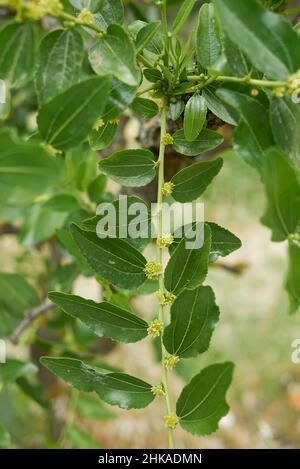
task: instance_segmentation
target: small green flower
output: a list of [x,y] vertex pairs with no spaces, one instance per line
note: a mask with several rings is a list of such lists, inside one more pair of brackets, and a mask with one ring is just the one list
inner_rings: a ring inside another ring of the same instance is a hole
[[165,146],[170,145],[172,145],[174,141],[172,136],[168,133],[163,137],[163,142]]
[[284,96],[286,92],[286,88],[282,86],[274,88],[273,93],[273,94],[275,97],[279,97],[279,98]]
[[27,2],[24,6],[24,11],[20,14],[23,16],[27,19],[35,21],[39,20],[45,16],[47,12],[43,6],[34,2]]
[[157,280],[160,276],[162,272],[162,266],[161,264],[156,262],[151,261],[147,263],[144,270],[145,273],[147,278],[151,280]]
[[180,359],[179,357],[174,355],[169,355],[171,356],[167,356],[164,360],[164,363],[166,368],[172,370],[177,363],[178,363]]
[[173,242],[174,241],[174,237],[169,233],[165,234],[163,234],[163,235],[157,238],[157,245],[161,248],[165,247],[169,247]]
[[158,337],[162,334],[163,330],[163,324],[159,319],[155,319],[157,320],[152,321],[147,329],[148,335],[154,338]]
[[93,15],[90,10],[89,10],[85,8],[83,9],[82,9],[78,17],[78,19],[79,21],[88,25],[94,24],[93,23],[94,19]]
[[288,79],[288,90],[289,94],[292,94],[300,88],[300,70],[299,70],[294,74],[290,75]]
[[168,195],[169,197],[172,193],[174,188],[174,184],[170,181],[169,182],[165,182],[162,188],[162,194],[167,197]]
[[178,423],[179,421],[179,419],[171,414],[164,417],[166,426],[168,428],[174,429]]
[[63,6],[60,0],[40,0],[39,4],[44,8],[46,12],[53,16],[59,16],[62,11],[63,11]]
[[155,396],[165,396],[166,394],[164,388],[162,384],[159,384],[152,386],[151,391]]
[[97,131],[105,125],[105,123],[103,119],[102,118],[98,118],[100,119],[97,119],[93,127],[94,128],[92,129]]
[[58,149],[57,149],[50,144],[43,143],[42,146],[46,151],[46,152],[52,156],[54,156],[62,153],[62,151]]
[[167,292],[164,294],[160,289],[156,294],[158,301],[162,306],[171,306],[174,302],[176,298],[176,297],[173,293]]
[[300,234],[296,233],[291,233],[293,234],[289,234],[288,239],[291,241],[300,241]]
[[64,23],[63,23],[65,28],[72,28],[74,27],[76,23],[73,21],[64,21]]

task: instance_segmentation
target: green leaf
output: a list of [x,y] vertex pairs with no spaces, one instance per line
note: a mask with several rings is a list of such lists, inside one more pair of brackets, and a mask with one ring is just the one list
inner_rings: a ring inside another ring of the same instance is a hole
[[229,39],[227,35],[225,35],[224,39],[223,39],[227,61],[234,75],[244,77],[248,75],[252,70],[251,65],[240,48],[239,44],[236,44]]
[[55,30],[47,34],[41,42],[39,52],[39,57],[35,74],[35,85],[39,102],[41,104],[48,102],[57,95],[60,94],[79,81],[82,72],[83,50],[83,42],[80,33],[73,28],[65,30]]
[[93,13],[94,21],[101,29],[106,30],[110,24],[122,24],[124,20],[124,9],[122,0],[69,0],[73,7],[80,11],[85,8],[88,9]]
[[81,252],[84,257],[93,270],[99,275],[113,284],[121,288],[134,288],[142,284],[146,279],[144,271],[146,260],[143,255],[127,242],[117,238],[116,239],[108,238],[100,239],[96,234],[82,230],[75,225],[71,225],[71,233]]
[[240,125],[236,129],[234,133],[234,149],[244,158],[247,163],[256,169],[261,173],[266,150],[274,144],[272,133],[268,118],[268,112],[258,101],[251,97],[241,93],[224,89],[219,89],[216,94],[224,101],[239,113],[241,121]]
[[101,402],[98,398],[88,394],[79,395],[76,404],[77,409],[79,413],[82,417],[87,419],[106,420],[112,419],[116,417],[114,413],[110,411],[110,409],[106,407],[106,405]]
[[176,411],[183,429],[195,435],[202,436],[209,434],[217,430],[220,419],[228,413],[229,408],[225,398],[227,390],[232,380],[233,366],[232,362],[226,362],[221,364],[215,364],[207,367],[194,377],[189,384],[185,386],[177,402]]
[[107,121],[102,127],[97,130],[94,129],[89,135],[89,143],[92,149],[96,151],[102,150],[108,147],[112,144],[118,128],[117,124],[113,122]]
[[102,378],[97,381],[95,389],[101,399],[111,405],[116,405],[124,409],[137,409],[146,407],[153,401],[154,396],[151,390],[151,385],[135,377],[122,373],[114,372],[116,373],[108,373],[102,376]]
[[74,85],[63,93],[57,96],[41,107],[37,120],[39,129],[43,137],[47,143],[59,149],[65,149],[73,147],[84,141],[91,130],[94,123],[104,110],[106,102],[110,89],[110,84],[108,78],[92,77]]
[[232,233],[228,230],[222,227],[215,223],[209,222],[207,223],[211,230],[212,237],[211,246],[211,250],[210,254],[212,259],[215,260],[220,256],[225,257],[234,251],[240,248],[242,244],[239,238]]
[[148,120],[152,118],[159,113],[159,109],[155,101],[148,99],[138,97],[137,96],[132,103],[131,107],[134,113],[139,117],[145,120]]
[[94,152],[92,152],[85,144],[84,146],[80,145],[68,151],[65,155],[67,178],[67,184],[70,185],[70,190],[74,189],[77,190],[77,189],[81,192],[86,192],[90,184],[94,179],[97,173],[98,155]]
[[17,274],[2,272],[0,272],[0,337],[4,337],[10,335],[18,324],[19,324],[24,317],[24,312],[28,309],[38,306],[40,301],[36,292],[33,287],[29,284],[23,276]]
[[184,0],[175,18],[172,26],[172,30],[174,35],[178,33],[186,22],[196,2],[196,0]]
[[[144,248],[150,242],[151,224],[151,214],[148,206],[141,198],[134,196],[122,197],[122,196],[112,202],[115,215],[112,226],[111,231],[108,230],[107,225],[107,212],[110,208],[103,206],[102,212],[91,218],[87,219],[80,223],[80,226],[85,230],[95,232],[102,237],[109,236],[112,238],[121,238],[138,249]],[[137,229],[139,237],[134,237],[132,232],[129,231],[131,227]]]
[[99,2],[100,4],[101,0],[69,0],[69,2],[75,9],[80,11],[85,8],[88,9],[93,13],[95,13],[99,7]]
[[293,103],[291,99],[287,97],[282,98],[274,98],[271,103],[270,111],[271,123],[274,138],[278,146],[285,152],[300,172],[300,137],[299,139],[300,131],[300,104]]
[[221,54],[215,63],[209,68],[208,72],[210,76],[227,75],[228,75],[229,66],[228,65],[227,59],[223,50]]
[[88,192],[90,200],[98,204],[100,200],[102,195],[106,188],[107,184],[107,177],[104,175],[100,174],[89,184],[88,188]]
[[27,376],[31,374],[35,374],[39,369],[33,364],[29,362],[24,362],[19,360],[13,359],[8,359],[5,363],[0,365],[0,375],[1,381],[3,385],[9,385],[15,382],[19,378],[23,376]]
[[122,27],[116,24],[113,24],[108,27],[106,35],[102,38],[97,39],[97,40],[89,52],[89,59],[92,67],[96,74],[101,76],[111,74],[121,81],[132,86],[137,86],[140,81],[140,71],[136,63],[134,47],[129,37]]
[[135,342],[140,340],[147,336],[147,322],[132,313],[107,302],[97,303],[91,300],[85,299],[78,296],[55,292],[50,292],[48,295],[49,299],[71,316],[80,320],[99,337],[108,337],[114,340],[129,343]]
[[24,209],[24,220],[19,237],[21,243],[25,246],[33,246],[33,245],[44,241],[54,235],[57,230],[63,227],[69,215],[69,213],[65,211],[59,211],[49,210],[43,207],[42,203],[36,203]]
[[[234,251],[241,247],[241,240],[228,230],[220,226],[215,223],[209,222],[205,222],[209,227],[211,231],[211,241],[210,258],[210,262],[215,262],[219,256],[225,257]],[[169,248],[170,255],[172,254],[182,239],[183,235],[187,238],[192,238],[194,232],[197,224],[197,221],[189,224],[182,226],[175,230],[173,234],[174,240],[172,244]]]
[[[204,239],[201,240],[203,245],[199,248],[193,249],[187,249],[186,244],[187,239],[184,236],[171,256],[165,270],[165,285],[167,290],[177,295],[181,293],[185,289],[194,289],[201,285],[205,279],[208,271],[208,263],[211,244],[211,234],[210,229],[206,224],[204,227]],[[201,224],[197,223],[197,230]]]
[[118,117],[131,103],[135,97],[137,88],[137,86],[130,86],[118,80],[113,76],[111,79],[111,92],[106,105],[105,110],[102,114],[102,117],[105,122],[112,120]]
[[139,379],[121,372],[113,372],[101,373],[77,359],[63,358],[42,357],[39,361],[53,373],[71,385],[80,390],[90,392],[95,390],[104,401],[112,405],[116,405],[124,409],[139,408],[147,407],[155,397],[151,391],[151,385]]
[[237,125],[238,116],[236,112],[230,107],[223,103],[213,91],[208,88],[203,90],[203,95],[205,99],[208,109],[221,120],[232,125]]
[[288,250],[289,258],[289,266],[288,271],[285,288],[288,293],[290,305],[289,310],[290,314],[296,313],[299,309],[300,305],[300,246],[290,242]]
[[18,138],[14,131],[8,128],[3,128],[0,132],[0,200],[5,200],[5,203],[12,202],[23,204],[30,202],[36,197],[47,192],[51,188],[55,186],[59,181],[61,170],[60,162],[49,155],[38,143],[31,141],[26,142]]
[[[161,53],[163,46],[162,38],[160,32],[156,29],[156,34],[152,37],[151,41],[146,44],[145,49],[150,52],[156,55],[162,54]],[[128,29],[134,40],[136,41],[139,34],[142,29],[146,28],[150,24],[144,21],[138,20],[130,24]]]
[[270,78],[280,80],[285,80],[291,74],[300,69],[300,57],[299,52],[300,40],[287,19],[282,16],[266,10],[255,0],[239,1],[241,0],[214,0],[223,28],[231,40],[238,45],[255,67],[262,71]]
[[140,29],[136,37],[136,48],[138,52],[142,51],[143,49],[147,47],[147,46],[153,39],[160,27],[160,21],[156,21],[158,22],[153,22],[148,24]]
[[18,88],[27,84],[31,79],[33,75],[37,53],[37,34],[35,26],[31,23],[19,24],[21,23],[9,23],[0,30],[0,77],[8,82],[11,87]]
[[179,99],[180,100],[176,100],[176,102],[171,102],[169,107],[169,111],[170,117],[173,121],[176,121],[181,115],[185,108],[185,104],[183,100]]
[[79,248],[72,237],[69,230],[65,228],[57,229],[56,233],[60,242],[71,256],[76,259],[77,262],[80,268],[83,272],[88,272],[91,270],[90,267],[86,261]]
[[50,371],[70,385],[81,391],[90,392],[95,391],[95,381],[99,374],[95,372],[93,368],[79,360],[71,358],[65,358],[61,357],[57,358],[51,357],[41,357],[40,361],[42,365],[49,369]]
[[187,156],[196,156],[202,153],[206,152],[215,148],[223,143],[224,139],[220,134],[211,130],[204,129],[193,142],[189,142],[185,139],[184,134],[184,130],[180,129],[173,134],[173,141],[174,139],[173,147],[177,152]]
[[75,196],[72,195],[68,193],[60,193],[62,194],[57,194],[51,197],[44,203],[43,204],[43,209],[50,210],[48,211],[63,212],[71,212],[75,210],[79,209],[79,205],[78,201]]
[[151,151],[143,149],[131,149],[117,152],[106,158],[99,163],[100,170],[115,181],[125,186],[132,187],[138,187],[145,186],[153,180],[156,174],[153,154]]
[[11,104],[11,92],[9,88],[5,82],[1,80],[0,85],[0,97],[1,95],[0,103],[0,122],[2,123],[1,121],[5,121],[9,116],[11,112],[12,108]]
[[97,25],[106,30],[110,24],[122,24],[124,20],[124,9],[122,0],[96,0],[95,4],[96,8],[95,21]]
[[10,435],[2,423],[0,423],[0,449],[6,449],[10,447],[11,443],[11,439]]
[[197,58],[199,63],[206,69],[210,68],[217,61],[220,56],[222,51],[219,28],[216,19],[214,5],[211,3],[204,3],[200,9],[197,32],[196,47]]
[[172,355],[184,358],[194,357],[201,353],[205,352],[208,348],[213,331],[219,318],[219,309],[215,302],[215,297],[212,289],[207,286],[202,286],[192,290],[184,290],[177,298],[171,308],[171,324],[165,328],[163,339],[166,350]]
[[[271,146],[271,142],[268,143],[268,137],[270,136],[268,128],[268,133],[263,132],[263,128],[257,124],[261,121],[259,116],[257,120],[250,122],[252,123],[241,122],[235,130],[233,136],[233,147],[238,154],[245,160],[245,162],[257,170],[261,173],[262,170],[263,160],[266,150]],[[249,127],[252,132],[254,127],[258,129],[259,132],[256,136],[254,133],[249,133]],[[269,127],[269,123],[264,119],[264,128]]]
[[188,101],[185,108],[184,119],[184,133],[185,139],[189,142],[196,140],[202,129],[205,123],[207,111],[206,102],[203,96],[196,94],[195,93]]
[[16,383],[18,387],[22,392],[36,403],[43,409],[49,410],[50,408],[50,402],[47,400],[44,387],[40,384],[32,384],[30,379],[28,379],[23,376],[21,376],[17,378]]
[[300,183],[297,176],[296,170],[288,159],[286,155],[276,148],[271,148],[266,154],[263,171],[263,180],[265,187],[267,199],[267,207],[266,212],[262,219],[263,223],[272,230],[272,241],[282,241],[288,238],[289,234],[295,233],[300,217]]
[[79,274],[79,269],[75,262],[70,262],[62,265],[58,265],[50,275],[47,284],[47,290],[51,290],[58,289],[62,291],[69,292],[72,290],[73,284]]
[[68,439],[70,441],[72,449],[95,449],[99,448],[99,444],[95,441],[85,432],[80,428],[77,426],[73,424],[66,426],[64,437]]
[[163,79],[161,72],[158,69],[154,68],[148,68],[143,70],[144,75],[147,80],[152,83],[155,83]]
[[171,181],[174,185],[172,195],[176,201],[183,202],[190,202],[198,198],[205,190],[221,169],[224,161],[220,158],[210,161],[199,162],[185,168],[180,171],[173,177]]

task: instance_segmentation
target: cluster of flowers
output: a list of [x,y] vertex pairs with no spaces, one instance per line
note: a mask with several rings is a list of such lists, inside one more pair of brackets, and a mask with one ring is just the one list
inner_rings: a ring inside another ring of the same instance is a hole
[[[55,17],[61,16],[63,9],[63,5],[60,0],[31,0],[27,1],[19,0],[0,0],[0,5],[7,6],[17,11],[17,20],[22,20],[27,19],[35,21],[39,20],[48,15]],[[66,26],[74,26],[76,22],[82,24],[88,25],[92,24],[94,20],[93,15],[88,9],[83,9],[76,18],[73,19],[76,21],[67,21]]]

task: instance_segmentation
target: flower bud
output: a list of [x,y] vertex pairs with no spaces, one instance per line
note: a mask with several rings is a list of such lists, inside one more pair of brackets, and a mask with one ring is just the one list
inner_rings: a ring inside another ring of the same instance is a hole
[[170,355],[165,358],[164,363],[166,368],[172,370],[177,363],[178,363],[180,359],[179,357],[174,355]]
[[168,428],[174,429],[178,423],[179,419],[171,414],[164,417],[166,426]]
[[144,270],[145,273],[147,278],[151,280],[157,280],[160,276],[162,272],[162,266],[161,264],[156,262],[150,261],[151,262],[147,262],[147,263]]
[[151,391],[155,396],[165,396],[166,394],[164,388],[162,384],[159,384],[152,386]]
[[165,234],[163,234],[163,235],[157,238],[157,245],[161,248],[165,247],[169,247],[173,242],[174,241],[174,237],[169,233]]
[[166,134],[165,134],[162,140],[165,146],[170,145],[172,145],[174,141],[172,136],[168,133]]
[[169,181],[170,182],[165,182],[162,188],[162,192],[163,196],[170,196],[172,193],[174,188],[174,184],[173,183]]
[[90,10],[89,10],[85,8],[83,9],[82,9],[78,17],[78,19],[79,21],[88,25],[94,24],[93,23],[94,19],[93,15]]
[[158,301],[162,306],[171,306],[174,302],[176,298],[176,297],[173,293],[167,292],[164,294],[160,289],[156,294]]
[[105,125],[105,123],[103,119],[102,118],[98,118],[100,119],[97,119],[95,123],[94,122],[93,130],[96,130],[97,131]]
[[154,338],[158,337],[162,334],[163,330],[163,323],[159,319],[155,319],[157,320],[152,321],[147,329],[148,335],[149,335]]

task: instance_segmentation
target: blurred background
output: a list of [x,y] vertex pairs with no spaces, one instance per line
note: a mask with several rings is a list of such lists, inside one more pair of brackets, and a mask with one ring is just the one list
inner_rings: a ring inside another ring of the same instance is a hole
[[[231,359],[236,365],[233,382],[228,396],[231,412],[221,421],[219,432],[204,438],[194,437],[178,428],[175,432],[176,446],[182,448],[300,448],[300,365],[292,362],[292,342],[300,337],[299,316],[288,316],[288,299],[283,287],[287,268],[286,244],[271,243],[269,230],[262,226],[259,220],[264,211],[265,197],[258,175],[229,148],[231,129],[227,127],[220,129],[227,141],[223,151],[224,167],[203,198],[206,219],[217,223],[235,233],[242,240],[242,248],[220,262],[210,269],[206,283],[213,287],[221,313],[220,319],[208,352],[195,359],[185,360],[178,364],[170,385],[174,402],[184,383],[207,364]],[[0,363],[0,421],[10,433],[11,447],[34,448],[42,447],[53,448],[160,448],[166,446],[166,433],[162,418],[165,412],[163,399],[143,410],[125,411],[104,405],[96,395],[74,391],[38,366],[38,356],[55,351],[61,355],[72,352],[72,356],[93,357],[97,363],[126,371],[152,382],[160,382],[160,369],[155,348],[150,340],[124,345],[97,338],[80,325],[58,311],[50,311],[40,317],[26,329],[16,343],[7,342],[7,352],[11,365],[8,373]],[[102,299],[103,289],[93,277],[80,275],[66,246],[57,247],[56,227],[50,239],[43,235],[43,224],[50,220],[33,214],[28,224],[20,223],[18,211],[3,204],[0,208],[0,249],[1,271],[22,275],[38,290],[41,298],[45,297],[47,291],[57,286],[71,289],[77,294],[98,300]],[[25,89],[26,96],[14,96],[16,109],[8,124],[16,125],[22,134],[35,129],[35,105],[33,96]],[[120,148],[141,142],[146,130],[137,119],[128,113],[120,126],[122,135],[117,144]],[[129,301],[136,314],[150,321],[156,313],[156,297],[152,294],[139,297],[132,295]],[[106,193],[117,195],[120,188],[108,181]],[[141,2],[128,2],[137,9],[141,9]],[[121,294],[115,301],[121,304],[124,299]]]

